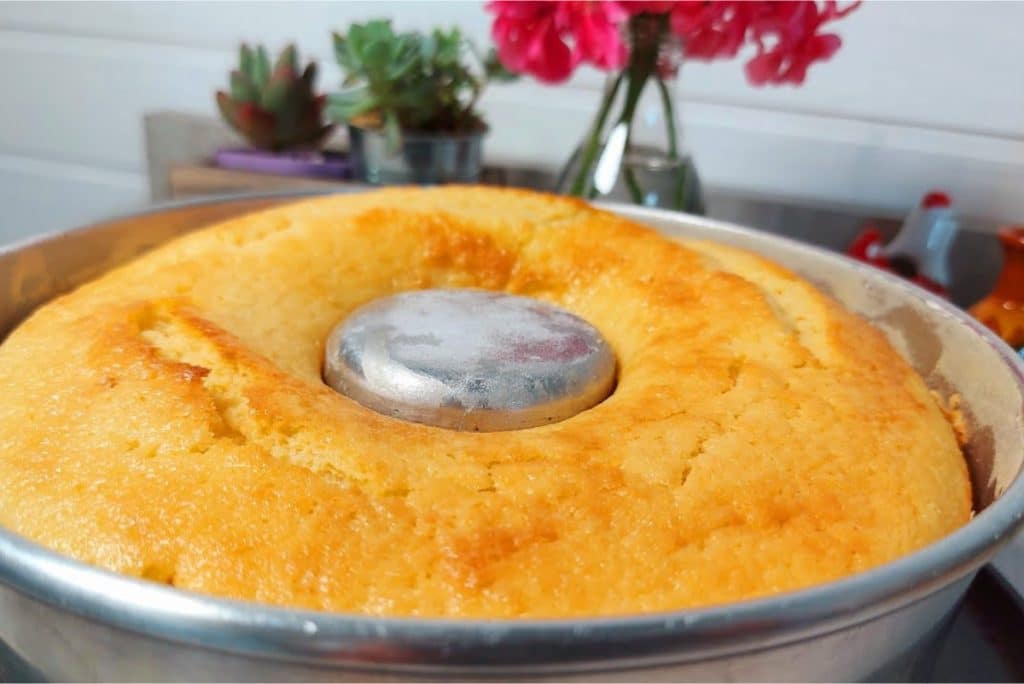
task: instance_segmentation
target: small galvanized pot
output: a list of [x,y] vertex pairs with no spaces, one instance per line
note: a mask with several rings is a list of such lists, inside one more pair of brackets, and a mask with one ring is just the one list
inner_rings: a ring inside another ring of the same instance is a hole
[[483,140],[487,130],[462,135],[403,133],[398,148],[394,150],[382,130],[357,126],[349,124],[348,128],[352,161],[356,178],[374,185],[405,184],[430,185],[448,183],[474,183],[481,175]]

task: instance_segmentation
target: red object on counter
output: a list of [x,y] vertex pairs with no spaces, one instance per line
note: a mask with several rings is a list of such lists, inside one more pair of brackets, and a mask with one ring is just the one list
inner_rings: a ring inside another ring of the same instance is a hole
[[865,228],[848,247],[847,254],[851,257],[900,276],[927,290],[944,297],[948,297],[947,285],[940,280],[948,280],[948,253],[956,234],[957,226],[955,216],[952,212],[952,201],[948,194],[940,191],[932,191],[925,195],[918,206],[906,219],[895,238],[890,243],[885,243],[881,232],[873,223],[868,223]]
[[882,234],[873,224],[868,224],[867,228],[851,243],[847,250],[847,254],[856,259],[884,268],[888,268],[888,262],[881,254],[880,248],[884,244]]
[[851,244],[847,250],[847,255],[851,257],[900,276],[935,294],[948,298],[948,291],[945,287],[921,274],[912,271],[908,272],[895,266],[882,254],[881,249],[884,244],[881,231],[870,225]]
[[934,191],[927,194],[922,201],[922,207],[928,209],[941,207],[946,208],[951,207],[952,203],[950,198],[946,193]]

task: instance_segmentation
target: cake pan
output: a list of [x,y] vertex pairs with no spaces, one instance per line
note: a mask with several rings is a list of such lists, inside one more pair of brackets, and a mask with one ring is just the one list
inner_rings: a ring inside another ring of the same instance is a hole
[[[376,618],[347,614],[299,611],[215,598],[110,573],[59,555],[0,529],[0,636],[32,677],[65,680],[417,680],[421,679],[694,680],[895,680],[908,678],[951,616],[975,574],[1011,536],[1024,518],[1024,479],[1019,477],[1024,457],[1024,366],[1011,350],[963,312],[887,274],[812,246],[711,220],[655,210],[607,205],[612,210],[674,236],[712,239],[756,251],[795,270],[841,302],[878,325],[937,392],[961,395],[972,436],[966,450],[974,488],[976,516],[959,531],[907,557],[846,579],[772,597],[700,609],[605,618],[512,621]],[[39,304],[167,239],[221,219],[294,200],[293,195],[221,198],[178,204],[9,247],[0,254],[0,330],[4,335]]]

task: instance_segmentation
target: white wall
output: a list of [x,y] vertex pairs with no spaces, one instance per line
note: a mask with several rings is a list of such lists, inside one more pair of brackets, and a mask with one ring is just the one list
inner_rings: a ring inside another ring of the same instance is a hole
[[[685,132],[707,184],[794,199],[901,210],[932,185],[950,189],[964,212],[997,220],[1024,220],[1024,43],[1024,2],[884,2],[872,0],[837,26],[846,43],[832,62],[814,67],[804,88],[753,89],[743,81],[741,63],[687,64],[683,74]],[[295,40],[304,54],[321,60],[323,88],[335,87],[338,75],[330,53],[330,31],[357,19],[391,15],[402,28],[456,23],[485,40],[490,20],[478,2],[228,3],[57,3],[0,3],[0,204],[0,241],[32,232],[65,228],[108,213],[131,209],[147,201],[141,118],[145,111],[173,109],[214,115],[212,92],[225,83],[239,40],[264,42],[275,48]],[[493,130],[487,149],[492,159],[556,166],[572,150],[593,112],[602,76],[592,71],[579,73],[571,83],[551,89],[528,81],[492,89],[485,102]]]

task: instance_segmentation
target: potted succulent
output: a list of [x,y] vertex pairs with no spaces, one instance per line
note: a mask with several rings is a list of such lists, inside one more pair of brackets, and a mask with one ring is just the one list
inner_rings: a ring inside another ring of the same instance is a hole
[[336,58],[345,73],[343,90],[328,97],[328,116],[348,125],[352,163],[357,177],[372,183],[413,183],[476,182],[481,172],[482,140],[489,128],[475,107],[488,82],[515,78],[501,64],[493,50],[484,56],[457,28],[446,31],[396,33],[387,19],[352,25],[346,34],[333,34]]
[[265,48],[258,45],[254,50],[244,43],[239,50],[239,67],[231,72],[229,92],[217,91],[216,98],[219,110],[226,123],[248,141],[251,147],[242,149],[222,149],[215,154],[215,162],[221,167],[284,175],[322,177],[346,177],[351,166],[343,156],[319,151],[334,126],[324,121],[325,96],[315,94],[316,64],[310,61],[300,72],[298,54],[293,44],[283,49],[272,65]]

